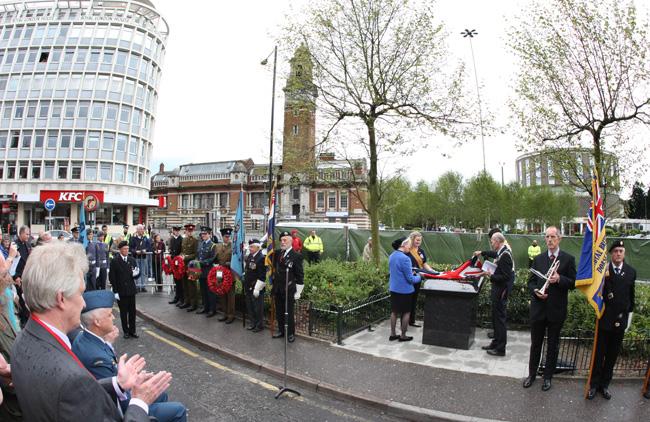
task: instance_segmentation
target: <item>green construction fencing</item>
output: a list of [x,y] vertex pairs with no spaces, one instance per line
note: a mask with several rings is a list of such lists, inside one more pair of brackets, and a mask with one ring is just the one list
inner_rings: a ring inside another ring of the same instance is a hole
[[[489,240],[487,234],[432,232],[422,232],[423,240],[422,247],[427,255],[429,262],[454,265],[459,264],[471,257],[473,251],[490,249]],[[352,261],[361,259],[364,247],[370,235],[370,230],[363,230],[320,228],[316,230],[324,245],[324,258],[333,258]],[[639,239],[623,238],[626,249],[626,262],[637,270],[637,276],[639,280],[650,280],[650,239]],[[512,248],[516,268],[524,268],[528,266],[527,251],[533,240],[537,240],[543,251],[545,243],[543,235],[509,235],[504,235]],[[387,257],[393,250],[391,246],[392,241],[400,237],[408,236],[409,231],[380,231],[380,256]],[[583,241],[583,237],[573,236],[567,236],[562,239],[560,248],[579,259]],[[310,228],[296,228],[302,240],[309,234]],[[607,238],[609,244],[619,238]]]

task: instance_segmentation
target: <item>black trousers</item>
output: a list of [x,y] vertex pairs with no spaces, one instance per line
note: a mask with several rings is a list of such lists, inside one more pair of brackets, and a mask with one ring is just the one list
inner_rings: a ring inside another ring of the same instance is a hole
[[106,288],[107,273],[107,269],[105,268],[100,268],[99,276],[96,280],[96,288],[99,290],[105,290]]
[[507,318],[507,313],[506,308],[507,304],[508,288],[507,286],[498,286],[493,284],[491,288],[492,321],[494,332],[494,336],[492,344],[497,351],[505,351],[507,340],[507,326],[506,322]]
[[536,376],[540,361],[542,347],[545,335],[548,337],[545,366],[543,375],[544,379],[551,379],[555,371],[556,367],[559,349],[559,337],[564,321],[549,321],[546,319],[538,321],[531,321],[531,342],[529,362],[529,376]]
[[216,294],[209,290],[207,283],[207,278],[200,278],[199,280],[202,298],[203,305],[203,309],[207,312],[216,312],[217,298]]
[[416,315],[417,301],[420,288],[420,283],[417,283],[413,285],[413,286],[415,290],[412,294],[412,298],[409,321],[409,324],[415,324],[416,322]]
[[[278,328],[280,333],[285,334],[285,293],[283,290],[280,294],[276,294],[275,297],[276,315],[278,323]],[[295,304],[294,295],[289,293],[288,302],[288,334],[295,335],[294,302]]]
[[625,334],[624,330],[617,331],[605,330],[599,328],[594,365],[591,381],[591,388],[607,388],[612,379],[613,371],[623,340]]
[[247,312],[250,317],[251,322],[250,326],[262,329],[264,328],[264,291],[261,291],[257,298],[254,297],[252,291],[247,291],[245,296],[246,302],[246,306]]
[[309,263],[316,263],[320,262],[320,253],[316,251],[306,251],[306,258]]
[[183,286],[182,278],[181,280],[174,279],[175,287],[175,295],[174,299],[179,302],[184,303]]
[[120,312],[120,316],[123,332],[126,334],[133,334],[136,332],[135,328],[136,308],[136,304],[135,295],[128,296],[124,296],[120,295],[120,299],[118,302]]
[[85,278],[86,284],[86,291],[90,291],[95,290],[97,289],[96,284],[96,272],[94,267],[91,267],[86,274]]

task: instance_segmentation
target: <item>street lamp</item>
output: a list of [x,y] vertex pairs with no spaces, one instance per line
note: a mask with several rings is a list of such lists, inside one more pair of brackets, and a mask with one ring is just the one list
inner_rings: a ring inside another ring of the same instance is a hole
[[502,189],[504,186],[504,167],[506,163],[505,161],[500,161],[499,164],[501,168],[501,183]]
[[472,38],[479,33],[475,30],[465,29],[461,34],[464,38],[468,38],[470,42],[470,46],[473,64],[475,76],[475,81],[476,85],[478,102],[479,108],[479,113],[482,145],[483,161],[484,173],[486,170],[485,147],[484,136],[484,132],[482,114],[482,110],[480,94],[478,79],[475,60],[473,50]]
[[[269,157],[268,180],[268,187],[269,205],[271,200],[272,184],[273,146],[274,120],[275,90],[276,84],[276,75],[277,53],[277,44],[273,50],[273,74],[272,91],[271,114],[270,132],[269,149]],[[268,64],[268,60],[271,55],[270,53],[266,58],[261,61],[261,65],[265,66]],[[266,226],[266,222],[265,220],[264,226]]]

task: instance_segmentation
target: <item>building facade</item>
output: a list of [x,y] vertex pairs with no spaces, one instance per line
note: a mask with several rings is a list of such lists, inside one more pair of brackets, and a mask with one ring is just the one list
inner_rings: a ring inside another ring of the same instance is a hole
[[[0,199],[3,203],[2,226],[28,224],[35,231],[44,227],[67,228],[79,222],[82,199],[92,194],[100,202],[98,209],[85,220],[115,226],[145,222],[147,208],[159,203],[149,198],[150,167],[158,92],[169,26],[149,0],[130,1],[18,1],[0,4],[0,178]],[[49,220],[42,204],[47,199],[53,199],[56,205]]]

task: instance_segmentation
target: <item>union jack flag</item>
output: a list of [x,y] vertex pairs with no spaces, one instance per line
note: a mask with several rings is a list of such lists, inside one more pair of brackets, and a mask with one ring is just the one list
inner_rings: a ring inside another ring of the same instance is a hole
[[276,195],[277,197],[276,188],[276,183],[274,183],[271,193],[270,199],[267,234],[267,251],[265,259],[265,264],[267,271],[266,277],[269,285],[272,285],[274,268],[273,266],[274,248],[275,217]]

